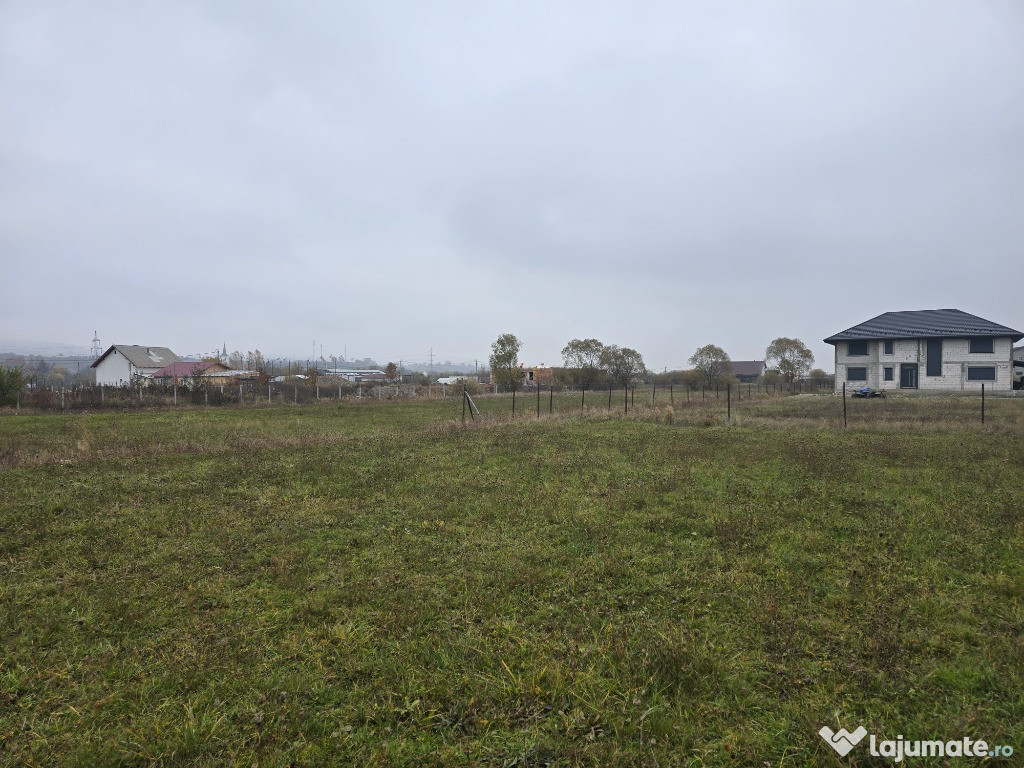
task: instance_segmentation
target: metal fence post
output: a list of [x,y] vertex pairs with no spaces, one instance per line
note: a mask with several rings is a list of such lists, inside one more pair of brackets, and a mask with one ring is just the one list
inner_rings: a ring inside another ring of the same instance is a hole
[[538,419],[540,416],[540,409],[541,393],[539,384],[537,385],[536,402],[536,415]]
[[731,382],[727,386],[727,421],[731,421]]
[[985,384],[983,381],[981,391],[981,423],[984,424],[985,422]]
[[846,386],[846,382],[842,382],[842,387],[843,414],[843,422],[845,428],[848,425],[847,418]]

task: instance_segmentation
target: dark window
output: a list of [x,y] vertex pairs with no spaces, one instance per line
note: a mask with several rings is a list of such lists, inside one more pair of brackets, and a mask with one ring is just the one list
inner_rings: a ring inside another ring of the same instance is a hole
[[969,353],[993,353],[994,349],[993,340],[992,338],[972,338],[969,342]]
[[926,376],[942,376],[942,339],[928,339],[926,349]]
[[894,369],[891,367],[884,367],[884,381],[894,381]]
[[850,341],[848,344],[848,355],[854,356],[868,355],[868,343],[865,341]]
[[996,381],[996,368],[993,366],[987,366],[985,367],[968,367],[967,372],[967,379],[970,381]]
[[867,367],[847,367],[847,381],[867,381]]
[[894,341],[883,341],[884,349],[883,354],[890,355],[894,353]]

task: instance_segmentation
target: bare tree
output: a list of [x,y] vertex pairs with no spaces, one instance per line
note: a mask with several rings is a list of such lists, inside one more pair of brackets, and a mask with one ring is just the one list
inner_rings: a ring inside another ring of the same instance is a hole
[[246,369],[249,370],[259,371],[265,368],[265,364],[264,357],[258,349],[257,350],[247,352],[246,356],[245,365]]

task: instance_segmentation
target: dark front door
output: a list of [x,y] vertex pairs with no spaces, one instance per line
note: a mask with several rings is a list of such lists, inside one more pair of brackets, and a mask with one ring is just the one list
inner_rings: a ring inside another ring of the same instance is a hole
[[904,363],[900,365],[900,388],[918,388],[918,364],[912,364]]

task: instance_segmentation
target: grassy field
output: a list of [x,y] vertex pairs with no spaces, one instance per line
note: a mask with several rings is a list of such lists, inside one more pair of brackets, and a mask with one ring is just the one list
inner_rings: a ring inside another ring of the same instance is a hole
[[535,419],[529,398],[511,423],[506,398],[481,399],[482,421],[460,428],[458,403],[448,401],[62,415],[0,414],[0,765],[136,766],[471,765],[815,766],[880,765],[863,744],[841,761],[817,734],[818,728],[862,725],[882,739],[977,739],[1024,748],[1024,400],[993,400],[983,427],[974,398],[897,398],[849,403],[850,428],[843,430],[838,398],[814,395],[736,403],[728,425],[723,404],[643,407],[636,407],[625,420],[596,395],[582,420],[575,395],[557,399],[559,416]]

